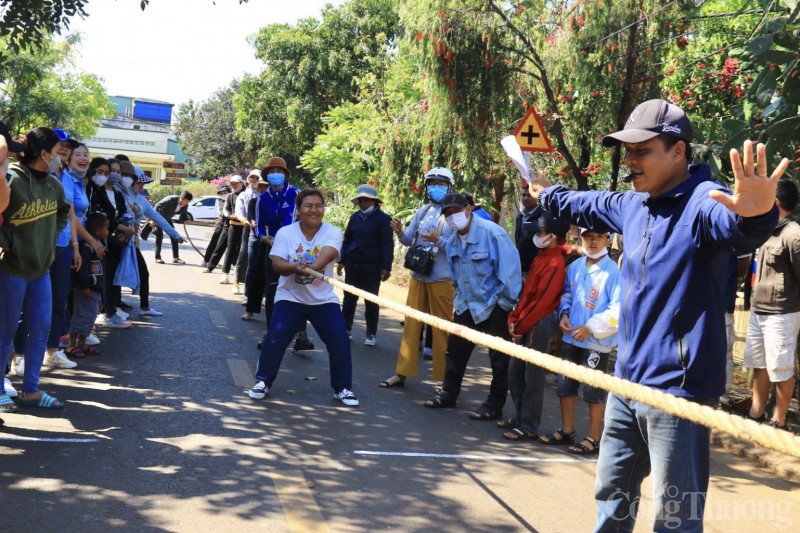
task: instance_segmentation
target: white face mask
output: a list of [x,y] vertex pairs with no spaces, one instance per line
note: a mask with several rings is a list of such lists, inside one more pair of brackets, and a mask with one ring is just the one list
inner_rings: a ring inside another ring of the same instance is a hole
[[371,212],[375,209],[375,205],[370,205],[367,209],[361,208],[361,212],[365,214],[367,214]]
[[464,229],[469,223],[469,219],[466,215],[466,211],[462,211],[453,214],[449,216],[445,217],[445,222],[452,228],[457,231]]
[[553,236],[552,234],[549,234],[544,237],[541,237],[537,234],[533,236],[533,242],[536,247],[542,249],[548,248],[552,240]]
[[108,176],[102,175],[95,175],[90,179],[99,187],[103,187],[106,183],[108,180]]
[[582,250],[583,254],[592,259],[598,259],[603,257],[608,254],[608,250],[605,246],[599,251],[593,254],[589,252],[587,248],[582,246]]
[[133,178],[129,176],[123,176],[122,179],[122,184],[125,189],[129,189],[133,183]]
[[54,173],[60,168],[61,164],[61,160],[59,154],[50,159],[47,163],[48,171],[50,173]]

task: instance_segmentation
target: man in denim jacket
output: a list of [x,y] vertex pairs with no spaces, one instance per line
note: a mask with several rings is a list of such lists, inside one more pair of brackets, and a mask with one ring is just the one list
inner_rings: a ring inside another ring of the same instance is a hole
[[[521,289],[521,269],[518,254],[513,242],[505,230],[493,222],[472,215],[472,209],[464,194],[450,193],[442,200],[442,210],[446,222],[454,231],[447,241],[446,251],[455,293],[454,301],[455,323],[495,336],[510,339],[506,318],[518,301]],[[469,358],[475,346],[471,341],[451,334],[447,343],[445,376],[442,388],[436,397],[425,402],[425,406],[431,408],[455,407]],[[469,417],[475,420],[493,420],[501,418],[508,391],[508,372],[509,356],[490,349],[492,380],[488,399]]]

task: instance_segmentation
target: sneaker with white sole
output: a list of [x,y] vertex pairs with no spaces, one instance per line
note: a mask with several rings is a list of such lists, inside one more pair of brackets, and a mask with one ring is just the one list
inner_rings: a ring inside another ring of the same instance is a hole
[[106,327],[124,329],[130,328],[132,325],[131,323],[123,319],[119,315],[115,315],[112,317],[107,319],[105,323]]
[[231,282],[228,274],[222,274],[222,276],[219,282],[221,284],[228,285],[226,284],[231,284]]
[[9,397],[17,397],[18,395],[17,391],[14,388],[11,382],[8,378],[4,378],[4,382],[5,394]]
[[359,406],[359,401],[356,396],[353,392],[345,388],[338,392],[333,394],[333,397],[342,403],[346,406]]
[[247,392],[248,396],[253,399],[262,399],[268,394],[269,390],[264,381],[259,381]]
[[99,339],[95,334],[96,333],[91,333],[90,335],[86,337],[86,344],[90,346],[95,346],[100,344],[100,340]]
[[375,346],[376,344],[376,340],[375,335],[367,335],[365,339],[363,344],[367,346]]
[[45,366],[65,369],[69,369],[77,367],[77,363],[69,359],[63,351],[59,350],[45,356],[42,365]]
[[24,373],[25,363],[24,356],[16,354],[15,355],[11,365],[11,372],[20,377],[24,377]]
[[240,290],[240,284],[237,282],[235,282],[231,290],[231,294],[236,295],[240,295],[242,294]]
[[128,319],[130,315],[126,312],[120,309],[118,309],[116,313],[116,316],[120,317],[122,320],[126,320]]
[[163,316],[163,313],[153,309],[148,309],[146,310],[140,310],[140,311],[139,315],[143,317],[158,317]]

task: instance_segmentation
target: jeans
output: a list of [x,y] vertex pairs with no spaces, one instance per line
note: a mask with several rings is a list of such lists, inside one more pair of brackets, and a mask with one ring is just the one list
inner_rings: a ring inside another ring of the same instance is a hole
[[47,341],[47,347],[57,349],[59,345],[59,338],[64,334],[67,323],[67,301],[70,290],[71,274],[71,267],[73,255],[71,247],[57,247],[54,261],[50,267],[50,275],[52,294],[52,312],[51,325]]
[[[511,358],[509,365],[509,387],[510,395],[515,406],[515,417],[521,429],[538,435],[542,411],[546,372],[544,368],[526,362],[517,358]],[[557,313],[552,313],[539,321],[532,330],[525,335],[526,346],[543,353],[548,353],[551,340],[558,323]]]
[[[361,268],[354,266],[347,266],[345,270],[345,283],[352,285],[367,292],[377,295],[380,287],[381,281],[380,277],[381,271],[380,267],[366,268]],[[379,314],[379,307],[376,303],[365,301],[365,309],[366,335],[376,335],[378,326]],[[358,297],[352,293],[346,292],[344,294],[342,310],[345,318],[345,324],[348,331],[351,331],[354,319]]]
[[597,532],[629,532],[633,530],[640,501],[641,483],[648,474],[653,475],[653,511],[646,518],[653,518],[653,531],[661,532],[668,531],[699,532],[703,530],[703,514],[709,478],[710,444],[710,429],[671,415],[660,410],[610,393],[608,397],[602,438],[596,471],[595,494],[597,510]]
[[335,303],[316,305],[302,304],[283,300],[275,303],[275,310],[271,327],[263,344],[256,372],[256,378],[266,383],[269,388],[276,378],[286,349],[294,338],[297,332],[304,328],[306,321],[310,321],[324,343],[329,354],[330,382],[335,393],[345,388],[350,389],[352,385],[352,363],[349,339],[344,328],[344,320],[339,305]]
[[[467,365],[475,344],[464,338],[450,334],[447,343],[445,376],[440,394],[444,399],[456,401],[459,396]],[[490,349],[489,354],[492,371],[492,376],[489,395],[483,406],[496,411],[502,411],[505,403],[508,391],[508,377],[509,355]],[[510,336],[507,324],[508,311],[504,310],[496,304],[489,317],[481,323],[476,324],[468,310],[461,314],[455,316],[453,321],[457,324],[508,340]]]
[[21,311],[23,311],[27,321],[28,335],[24,346],[25,366],[22,391],[26,393],[38,392],[39,376],[45,352],[47,338],[51,325],[51,310],[52,304],[50,275],[46,274],[31,280],[18,276],[0,273],[0,335],[0,368],[6,369],[9,352],[16,332]]

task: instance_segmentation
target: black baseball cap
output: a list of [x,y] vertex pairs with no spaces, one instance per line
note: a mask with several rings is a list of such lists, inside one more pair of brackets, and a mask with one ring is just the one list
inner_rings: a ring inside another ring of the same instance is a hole
[[19,142],[13,141],[11,134],[8,128],[4,123],[0,122],[0,134],[5,138],[9,153],[19,153],[24,152],[25,146]]
[[547,211],[542,211],[537,221],[538,229],[539,231],[543,231],[554,234],[560,239],[565,238],[570,228],[570,223],[555,217]]
[[464,208],[468,205],[468,201],[464,194],[456,193],[448,193],[443,199],[441,204],[442,206],[442,210],[455,207],[458,208]]
[[647,141],[661,134],[669,135],[685,141],[689,143],[693,138],[692,126],[684,111],[677,106],[661,99],[653,99],[638,105],[631,114],[623,129],[605,136],[602,140],[603,146],[609,147],[618,145],[622,143],[639,143]]

